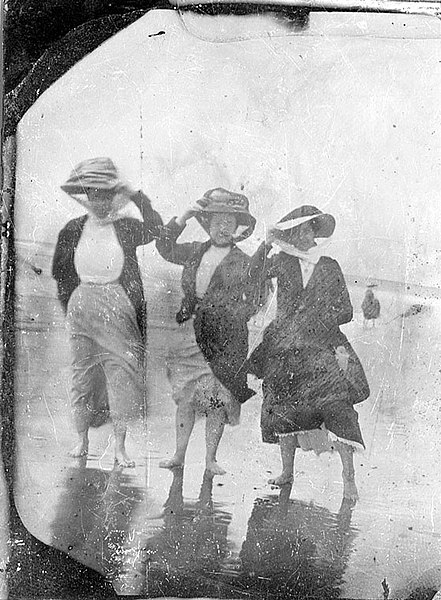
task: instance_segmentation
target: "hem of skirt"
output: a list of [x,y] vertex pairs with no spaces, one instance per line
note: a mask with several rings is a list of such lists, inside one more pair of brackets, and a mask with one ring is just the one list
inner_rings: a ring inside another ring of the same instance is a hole
[[331,442],[333,442],[337,441],[343,444],[349,445],[350,446],[355,450],[359,451],[363,451],[365,449],[363,445],[363,444],[360,443],[353,440],[349,440],[345,438],[338,436],[332,432],[328,430],[328,436]]
[[[339,442],[351,446],[354,450],[359,451],[364,451],[365,447],[361,443],[338,436],[332,432],[328,430],[327,435],[330,442]],[[315,430],[303,430],[301,431],[292,432],[284,433],[276,433],[275,435],[279,438],[287,437],[292,436],[296,436],[309,434]]]
[[277,435],[279,437],[285,437],[301,435],[308,434],[317,429],[313,429],[315,430],[306,430],[296,431],[284,433],[278,433],[274,434]]

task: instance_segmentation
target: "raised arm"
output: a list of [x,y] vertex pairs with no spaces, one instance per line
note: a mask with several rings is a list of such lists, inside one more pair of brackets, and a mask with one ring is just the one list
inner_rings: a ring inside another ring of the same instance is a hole
[[148,197],[142,192],[142,191],[130,192],[130,199],[135,203],[141,214],[143,221],[139,223],[134,234],[134,241],[135,245],[144,245],[150,243],[153,239],[157,239],[159,238],[163,223],[162,219],[158,212],[154,210]]
[[269,258],[268,255],[272,248],[274,237],[273,231],[269,230],[267,234],[266,239],[259,247],[255,254],[251,257],[244,282],[244,294],[246,298],[248,307],[248,319],[259,311],[265,303],[267,298],[271,279],[277,276],[279,260],[277,256]]
[[256,252],[251,258],[249,273],[251,282],[255,284],[273,278],[277,276],[277,267],[278,261],[277,256],[269,258],[268,255],[272,248],[272,244],[269,239],[261,244]]
[[185,228],[187,222],[196,212],[191,209],[184,213],[181,217],[172,219],[168,224],[162,227],[160,236],[155,243],[158,251],[163,258],[169,262],[180,265],[185,265],[194,253],[195,243],[182,243],[178,244],[177,240]]

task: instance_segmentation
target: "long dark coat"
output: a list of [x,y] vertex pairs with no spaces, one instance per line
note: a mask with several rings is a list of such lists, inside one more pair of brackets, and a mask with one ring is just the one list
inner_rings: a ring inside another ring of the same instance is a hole
[[[270,258],[266,257],[271,248],[263,243],[252,259],[250,274],[256,285],[260,285],[262,280],[277,278],[277,316],[265,331],[262,342],[251,355],[248,362],[248,371],[263,379],[264,401],[262,415],[262,428],[264,441],[275,442],[279,433],[293,433],[317,428],[324,422],[327,428],[340,438],[363,444],[353,404],[363,401],[369,396],[369,386],[361,363],[339,326],[352,320],[353,309],[343,275],[337,262],[329,257],[321,257],[315,268],[308,283],[304,289],[299,259],[282,252]],[[343,346],[348,356],[348,365],[345,371],[340,368],[335,350]]]
[[239,402],[244,402],[256,393],[248,387],[245,366],[248,350],[248,335],[247,322],[258,309],[259,301],[259,286],[256,292],[249,279],[250,258],[235,245],[218,266],[213,275],[203,298],[196,298],[196,275],[203,256],[211,245],[211,241],[184,243],[176,243],[177,239],[184,229],[173,219],[163,230],[161,237],[157,242],[157,249],[165,260],[184,267],[182,272],[181,283],[184,295],[180,309],[176,316],[177,322],[182,323],[193,317],[196,340],[203,354],[214,374]]

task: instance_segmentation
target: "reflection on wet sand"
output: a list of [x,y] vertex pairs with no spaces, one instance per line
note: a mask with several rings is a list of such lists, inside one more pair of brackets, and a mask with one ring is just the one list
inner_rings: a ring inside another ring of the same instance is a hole
[[347,561],[357,531],[351,526],[352,504],[344,500],[337,515],[319,506],[290,499],[291,485],[283,486],[279,496],[258,498],[255,502],[239,556],[235,558],[231,551],[228,533],[231,516],[220,503],[212,499],[213,477],[205,471],[197,501],[186,501],[183,495],[184,469],[174,469],[169,495],[164,507],[162,528],[143,542],[142,561],[146,585],[136,593],[150,597],[167,596],[191,597],[260,598],[270,599],[303,597],[340,598],[340,589]]
[[184,468],[173,469],[173,479],[164,509],[163,527],[152,537],[146,540],[145,549],[145,571],[146,575],[144,592],[150,596],[180,596],[187,597],[224,595],[230,587],[227,582],[223,583],[218,577],[223,572],[223,564],[228,556],[228,527],[232,516],[212,499],[213,476],[205,471],[197,501],[186,501],[183,496]]
[[123,559],[123,546],[133,510],[142,501],[143,489],[133,485],[133,477],[117,466],[111,472],[94,468],[86,468],[87,459],[83,457],[76,460],[76,465],[68,469],[63,487],[64,491],[59,499],[51,527],[52,543],[57,547],[71,554],[79,556],[90,566],[105,574],[110,581],[114,580],[120,572]]
[[[17,429],[16,502],[24,524],[34,536],[99,571],[121,593],[144,595],[189,594],[237,597],[260,597],[281,594],[268,578],[294,595],[311,586],[312,593],[351,598],[383,598],[382,580],[387,579],[391,598],[405,598],[417,588],[440,587],[438,576],[441,505],[439,501],[439,389],[441,381],[435,358],[440,349],[441,301],[434,298],[421,310],[412,309],[421,299],[384,284],[376,293],[383,309],[376,328],[363,329],[363,314],[358,311],[346,334],[355,341],[372,386],[372,397],[359,408],[367,450],[356,457],[360,501],[353,510],[352,523],[360,533],[354,538],[350,527],[345,551],[338,555],[337,512],[341,497],[340,467],[337,457],[299,452],[295,483],[283,522],[280,505],[265,482],[279,467],[278,449],[262,444],[259,430],[260,394],[242,406],[241,426],[226,430],[219,456],[229,475],[202,486],[204,431],[197,423],[188,455],[182,492],[181,474],[162,471],[158,463],[170,453],[174,431],[174,406],[165,374],[164,355],[174,340],[173,331],[162,326],[159,319],[150,323],[149,388],[149,410],[146,423],[135,423],[128,443],[138,466],[122,473],[112,472],[113,458],[109,444],[110,428],[107,424],[94,430],[87,466],[66,456],[73,442],[69,403],[70,356],[59,308],[49,302],[46,283],[40,297],[24,294],[17,341],[17,367],[16,424]],[[351,286],[353,306],[361,307],[364,287]],[[326,564],[324,549],[337,559]],[[430,570],[436,575],[426,582],[425,571]],[[173,482],[168,508],[163,509]],[[204,491],[213,488],[213,499]]]
[[328,598],[340,598],[340,588],[353,541],[356,535],[356,529],[351,526],[352,506],[349,500],[343,500],[339,512],[335,514],[322,507],[290,499],[291,485],[285,485],[281,491],[279,498],[273,496],[262,499],[257,499],[248,525],[247,535],[241,551],[241,572],[238,577],[242,587],[254,598],[303,598],[307,597]]

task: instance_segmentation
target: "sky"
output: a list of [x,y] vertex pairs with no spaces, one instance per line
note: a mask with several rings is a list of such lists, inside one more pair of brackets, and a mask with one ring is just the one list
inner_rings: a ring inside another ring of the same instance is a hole
[[[440,89],[441,85],[440,23],[428,17],[365,15],[313,15],[307,34],[289,32],[283,25],[269,18],[180,16],[177,11],[159,10],[150,12],[83,59],[44,93],[26,114],[18,127],[17,197],[16,204],[17,239],[39,243],[54,244],[59,231],[68,220],[83,213],[83,209],[59,189],[76,163],[94,156],[109,156],[114,160],[123,179],[146,192],[165,220],[191,206],[208,189],[220,186],[247,194],[258,223],[254,236],[241,245],[251,254],[264,236],[264,230],[300,204],[312,204],[335,215],[338,224],[328,253],[338,259],[345,273],[441,287],[439,210],[441,173]],[[160,272],[164,267],[150,245],[143,258]],[[197,223],[191,223],[183,238],[205,237]]]

